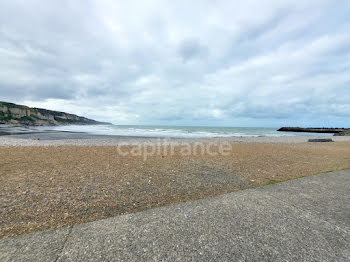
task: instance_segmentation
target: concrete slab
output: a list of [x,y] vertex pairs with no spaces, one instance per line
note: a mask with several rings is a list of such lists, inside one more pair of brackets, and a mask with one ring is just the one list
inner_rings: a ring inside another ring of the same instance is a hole
[[350,234],[336,226],[332,225],[295,208],[283,205],[279,200],[270,197],[254,190],[246,191],[179,205],[151,210],[144,212],[95,222],[74,227],[69,239],[62,253],[62,261],[95,261],[99,260],[114,261],[161,261],[188,260],[205,261],[209,260],[240,261],[274,261],[278,260],[295,261],[317,261],[344,260],[350,257]]
[[350,231],[350,173],[348,169],[343,171],[333,172],[294,180],[283,183],[262,187],[257,190],[265,193],[284,202],[285,205],[292,206],[307,212],[314,216],[334,224],[338,226],[345,227]]
[[224,261],[350,261],[350,238],[348,208],[350,174],[350,170],[315,176],[250,190],[242,191],[210,198],[145,211],[74,226],[71,231],[67,228],[0,240],[0,261],[55,261],[84,261],[186,261],[190,260],[199,261],[215,260]]
[[69,234],[70,229],[67,227],[57,229],[39,232],[28,234],[10,238],[4,238],[0,240],[0,261],[5,262],[10,261],[17,262],[24,261],[22,262],[35,261],[55,261],[59,257]]

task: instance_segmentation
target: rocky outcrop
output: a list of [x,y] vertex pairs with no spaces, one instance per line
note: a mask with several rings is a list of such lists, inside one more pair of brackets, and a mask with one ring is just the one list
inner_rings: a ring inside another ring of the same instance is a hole
[[331,139],[327,138],[327,139],[322,138],[320,139],[309,139],[308,142],[335,142]]
[[350,136],[350,130],[346,130],[338,133],[335,133],[334,136]]
[[99,122],[94,120],[68,113],[49,110],[38,108],[31,108],[26,106],[9,103],[0,101],[0,123],[7,124],[31,125],[34,126],[57,125],[66,125],[73,124],[84,125],[103,124],[107,123]]

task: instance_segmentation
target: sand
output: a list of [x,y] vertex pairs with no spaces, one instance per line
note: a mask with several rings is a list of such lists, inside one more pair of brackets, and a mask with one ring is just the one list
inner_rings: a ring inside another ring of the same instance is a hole
[[[299,140],[260,141],[251,140],[234,142],[230,139],[188,140],[171,140],[174,145],[174,154],[154,154],[145,160],[143,156],[123,156],[119,154],[116,145],[121,143],[120,139],[103,138],[72,140],[40,140],[0,137],[0,182],[0,237],[17,235],[34,231],[76,224],[165,205],[207,197],[243,189],[325,172],[350,168],[350,141],[342,141],[331,143],[306,143]],[[217,146],[211,146],[211,152],[218,152],[220,144],[228,142],[233,147],[229,154],[213,156],[208,153],[185,156],[182,151],[185,143],[196,143],[200,141],[206,143],[216,142]],[[122,140],[123,143],[134,145],[157,140],[131,138]],[[122,146],[123,152],[130,152],[136,146]],[[115,146],[105,146],[107,142]]]

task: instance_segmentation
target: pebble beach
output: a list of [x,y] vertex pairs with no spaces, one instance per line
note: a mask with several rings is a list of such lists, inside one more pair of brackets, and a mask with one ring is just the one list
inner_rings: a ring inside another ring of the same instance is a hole
[[[40,230],[54,228],[86,222],[147,209],[211,196],[326,172],[350,168],[350,137],[331,137],[336,142],[326,143],[308,143],[308,137],[242,137],[187,139],[164,139],[137,137],[94,136],[69,133],[46,133],[5,136],[0,136],[0,216],[0,237],[6,237]],[[121,145],[124,152],[131,152],[141,145],[160,147],[172,146],[173,154],[165,154],[156,150],[145,159],[142,155],[121,155],[117,149]],[[183,154],[184,145],[198,144],[210,145],[211,154],[206,152]],[[231,147],[225,154],[220,154],[220,147],[223,143]]]

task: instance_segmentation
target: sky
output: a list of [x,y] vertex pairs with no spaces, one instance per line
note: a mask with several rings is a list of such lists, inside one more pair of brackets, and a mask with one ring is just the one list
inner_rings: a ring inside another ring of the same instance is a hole
[[160,0],[117,1],[107,0],[51,0],[0,0],[0,100],[72,113],[103,121],[119,124],[235,126],[339,126],[350,127],[350,1],[299,0],[247,0],[243,1],[183,0],[172,1]]

